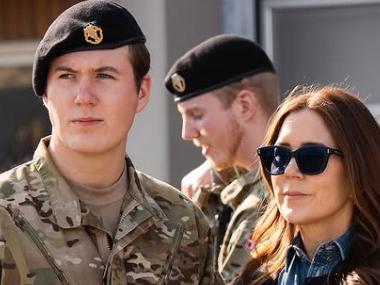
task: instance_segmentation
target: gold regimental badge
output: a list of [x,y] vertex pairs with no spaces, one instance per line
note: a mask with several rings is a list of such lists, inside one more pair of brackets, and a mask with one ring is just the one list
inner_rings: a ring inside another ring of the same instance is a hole
[[186,87],[186,84],[184,78],[177,73],[176,73],[171,76],[172,85],[173,87],[176,91],[181,93],[185,91]]
[[85,41],[91,44],[96,45],[101,43],[103,39],[103,32],[101,28],[91,23],[89,23],[83,28],[84,32]]

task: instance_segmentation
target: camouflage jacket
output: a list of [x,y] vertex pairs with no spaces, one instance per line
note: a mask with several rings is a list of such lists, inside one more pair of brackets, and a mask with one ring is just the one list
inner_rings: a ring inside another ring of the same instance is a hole
[[78,199],[55,167],[49,156],[44,141],[37,149],[33,160],[0,175],[0,275],[1,285],[29,284],[42,285],[70,284],[74,285],[110,284],[114,285],[139,284],[222,284],[220,277],[213,269],[211,265],[212,258],[211,253],[210,230],[202,213],[181,193],[168,185],[135,170],[131,162],[127,158],[128,176],[128,191],[133,197],[132,202],[123,206],[119,224],[111,246],[111,251],[107,263],[103,263],[86,227],[96,226],[96,222],[91,219],[87,210],[82,208]]
[[[220,194],[224,188],[244,174],[248,171],[244,169],[237,167],[231,167],[221,171],[217,171],[212,168],[212,184],[208,185],[203,185],[199,187],[192,199],[201,209],[208,219],[211,225],[215,227],[215,217],[219,214],[222,209],[219,207],[223,206],[230,207],[222,203],[220,199]],[[227,221],[229,221],[229,216]]]
[[218,258],[218,269],[226,283],[230,283],[235,277],[241,273],[245,266],[251,258],[251,251],[253,247],[251,239],[252,233],[258,218],[262,212],[262,207],[265,202],[266,195],[261,180],[257,177],[256,172],[248,172],[223,189],[221,193],[221,200],[224,204],[228,204],[233,210],[233,214],[227,228]]
[[[198,195],[193,198],[205,213],[210,221],[210,223],[214,228],[214,233],[217,246],[214,250],[216,256],[218,254],[217,266],[224,280],[228,285],[235,277],[241,273],[244,267],[251,257],[250,252],[252,248],[251,236],[257,219],[261,212],[261,207],[265,200],[266,195],[261,181],[257,176],[256,172],[246,172],[242,169],[236,169],[230,168],[217,176],[213,176],[214,184],[201,188]],[[232,217],[226,220],[227,228],[221,236],[219,227],[221,223],[216,220],[218,211],[222,205],[232,208],[233,212]],[[225,181],[229,181],[227,186]],[[243,175],[239,176],[242,172]]]

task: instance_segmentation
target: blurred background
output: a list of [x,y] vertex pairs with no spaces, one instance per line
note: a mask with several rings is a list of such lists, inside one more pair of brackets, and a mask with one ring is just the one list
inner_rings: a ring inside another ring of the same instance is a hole
[[[171,97],[162,86],[165,74],[175,60],[190,48],[211,36],[223,33],[236,33],[250,38],[259,43],[267,52],[274,62],[280,79],[280,96],[284,97],[287,91],[298,84],[336,83],[351,87],[354,91],[359,93],[375,116],[380,119],[380,0],[118,0],[117,2],[127,7],[137,19],[147,37],[147,44],[152,56],[153,93],[150,103],[144,112],[139,114],[128,141],[128,152],[136,167],[179,188],[181,177],[204,160],[192,143],[181,141],[181,118]],[[0,0],[0,170],[4,170],[31,158],[34,149],[41,137],[50,133],[50,125],[41,101],[32,91],[31,75],[34,53],[39,40],[52,20],[66,8],[80,1],[68,0]]]

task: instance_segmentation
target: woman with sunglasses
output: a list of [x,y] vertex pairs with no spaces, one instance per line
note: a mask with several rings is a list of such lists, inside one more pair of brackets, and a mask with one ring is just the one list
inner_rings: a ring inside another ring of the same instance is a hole
[[327,86],[320,88],[299,88],[290,95],[279,108],[272,119],[263,146],[257,150],[261,161],[261,171],[270,196],[270,200],[264,214],[258,223],[252,238],[254,243],[253,258],[235,284],[289,284],[293,285],[306,284],[380,284],[380,129],[378,123],[358,97],[343,88]]

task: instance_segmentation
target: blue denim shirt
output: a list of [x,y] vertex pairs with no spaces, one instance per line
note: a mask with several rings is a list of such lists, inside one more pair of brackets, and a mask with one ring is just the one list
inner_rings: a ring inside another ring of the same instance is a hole
[[321,245],[317,249],[315,255],[311,261],[305,253],[303,243],[300,235],[298,234],[288,249],[285,268],[283,268],[278,276],[277,284],[282,285],[303,285],[307,278],[315,277],[326,276],[333,270],[335,266],[342,262],[347,256],[350,250],[352,235],[352,230],[350,229],[338,238]]

